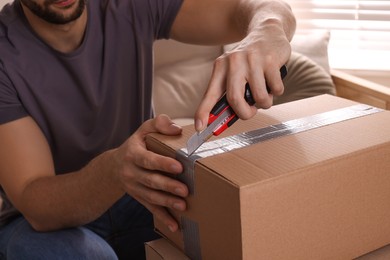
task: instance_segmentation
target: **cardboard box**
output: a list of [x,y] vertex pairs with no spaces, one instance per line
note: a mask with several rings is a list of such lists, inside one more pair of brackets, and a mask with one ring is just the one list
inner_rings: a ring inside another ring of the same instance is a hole
[[[156,229],[192,259],[352,259],[390,243],[390,111],[380,112],[319,127],[296,133],[287,134],[231,151],[197,160],[194,167],[194,194],[188,197],[187,202],[188,210],[182,214],[172,212],[184,228],[179,232],[172,233],[159,221],[155,220]],[[358,103],[328,95],[315,97],[276,106],[268,110],[260,110],[255,118],[245,121],[240,120],[225,132],[222,137],[280,124],[290,120],[302,118],[340,109],[346,109]],[[185,127],[182,136],[172,137],[155,134],[148,136],[147,141],[148,148],[158,153],[173,157],[177,156],[177,151],[185,146],[188,139],[194,132],[193,126]]]
[[[145,243],[146,260],[191,260],[187,256],[166,239],[165,238],[161,238],[156,240]],[[390,259],[390,245],[385,246],[374,251],[368,253],[355,259],[356,260],[386,260]]]
[[163,238],[145,243],[145,246],[146,260],[191,260],[186,256],[185,256],[183,252],[182,252],[174,246],[167,240]]

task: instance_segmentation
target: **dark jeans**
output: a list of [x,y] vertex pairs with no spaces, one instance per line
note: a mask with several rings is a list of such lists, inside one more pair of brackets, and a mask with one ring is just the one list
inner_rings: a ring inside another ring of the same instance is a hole
[[125,196],[97,220],[85,226],[52,232],[37,232],[33,230],[26,220],[22,217],[17,218],[6,226],[0,229],[0,259],[6,259],[10,260],[17,259],[73,259],[145,259],[144,242],[156,239],[159,237],[153,230],[153,221],[151,213],[135,200],[129,196]]

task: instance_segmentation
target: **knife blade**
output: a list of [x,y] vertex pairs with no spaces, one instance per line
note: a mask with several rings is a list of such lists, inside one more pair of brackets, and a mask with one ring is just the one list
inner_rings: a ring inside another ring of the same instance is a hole
[[191,136],[187,142],[187,150],[188,156],[192,155],[199,147],[213,135],[214,135],[214,130],[218,128],[219,126],[223,125],[224,121],[232,115],[232,110],[228,109],[224,111],[218,117],[201,132],[198,132]]
[[[208,126],[202,132],[198,132],[191,136],[187,142],[186,146],[188,156],[192,155],[201,145],[209,139],[212,135],[217,136],[224,131],[238,120],[238,117],[230,106],[228,102],[225,93],[219,100],[213,108],[210,113],[208,122]],[[254,105],[255,103],[248,83],[246,83],[244,97],[249,105]],[[287,75],[287,68],[284,64],[280,70],[281,75],[282,79]],[[266,91],[270,92],[268,86]]]

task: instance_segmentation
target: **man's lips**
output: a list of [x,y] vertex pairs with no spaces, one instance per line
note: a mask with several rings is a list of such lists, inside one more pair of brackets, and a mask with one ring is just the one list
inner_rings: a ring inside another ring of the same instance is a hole
[[70,6],[74,4],[75,0],[61,0],[57,1],[54,1],[53,4],[60,7],[66,7]]

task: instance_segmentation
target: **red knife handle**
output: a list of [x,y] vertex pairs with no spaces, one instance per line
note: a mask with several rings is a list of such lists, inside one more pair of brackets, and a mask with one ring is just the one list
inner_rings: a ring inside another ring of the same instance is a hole
[[[227,101],[226,94],[219,99],[219,100],[216,104],[211,111],[209,115],[208,125],[212,123],[218,116],[226,110],[229,109],[231,110],[231,115],[225,120],[221,126],[216,129],[213,133],[213,135],[217,136],[224,131],[234,123],[238,118],[238,117],[230,106],[228,102]],[[248,83],[246,83],[245,94],[245,99],[248,103],[250,105],[254,105],[255,103],[250,90],[250,87]]]
[[[231,107],[227,101],[226,94],[224,94],[218,101],[211,111],[209,115],[208,124],[209,125],[222,113],[227,109],[230,109],[232,113],[231,114],[223,123],[221,126],[216,129],[213,133],[213,135],[217,136],[224,131],[238,120],[238,117]],[[250,105],[254,105],[255,103],[248,83],[246,83],[245,88],[245,92],[244,97],[248,104]],[[282,80],[287,74],[287,68],[284,64],[280,70]],[[267,90],[270,94],[270,90],[267,86]]]

